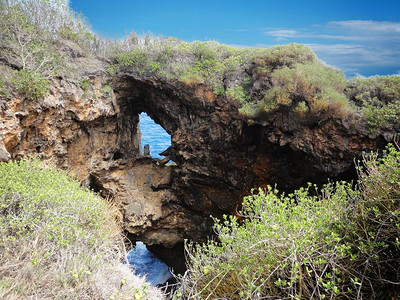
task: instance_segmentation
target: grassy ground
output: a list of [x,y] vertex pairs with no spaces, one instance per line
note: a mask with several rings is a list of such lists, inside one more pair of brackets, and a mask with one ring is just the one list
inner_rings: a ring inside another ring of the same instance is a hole
[[128,266],[122,263],[124,256],[124,247],[120,229],[117,224],[118,211],[102,199],[80,185],[63,173],[52,168],[44,167],[35,159],[21,160],[20,162],[0,163],[0,299],[163,299],[160,291],[148,285],[144,279],[133,275]]

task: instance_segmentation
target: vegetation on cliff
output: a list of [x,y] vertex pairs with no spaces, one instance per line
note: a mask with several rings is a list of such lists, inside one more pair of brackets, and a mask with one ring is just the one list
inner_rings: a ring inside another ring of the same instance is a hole
[[97,51],[102,40],[90,32],[88,24],[80,16],[75,14],[69,7],[67,0],[0,0],[0,60],[13,68],[12,72],[2,70],[2,79],[6,85],[13,87],[9,90],[14,90],[23,96],[35,100],[45,97],[49,91],[50,79],[56,77],[77,78],[79,71],[86,62],[80,60],[81,65],[76,65],[74,59],[91,55]]
[[136,277],[127,265],[122,263],[124,256],[124,245],[120,229],[115,220],[120,217],[117,208],[111,206],[103,199],[97,196],[63,173],[50,167],[44,167],[36,158],[18,162],[0,163],[0,299],[133,299],[162,299],[163,297],[158,290],[148,285],[143,278]]
[[108,69],[112,72],[125,67],[131,67],[141,76],[157,75],[167,80],[173,80],[180,81],[187,85],[205,84],[211,88],[217,96],[225,96],[232,101],[237,102],[241,113],[251,118],[257,118],[267,114],[275,113],[284,107],[304,115],[308,113],[325,113],[329,111],[333,114],[343,114],[351,110],[348,100],[343,91],[346,86],[346,81],[343,73],[323,64],[310,49],[302,45],[292,44],[264,49],[238,49],[219,44],[215,42],[198,42],[188,43],[169,38],[167,39],[156,39],[144,45],[139,44],[139,38],[131,46],[132,50],[114,55],[114,64]]
[[400,151],[393,146],[388,146],[382,157],[374,153],[364,157],[364,167],[358,166],[359,178],[358,187],[354,189],[350,184],[342,182],[326,185],[321,191],[311,185],[287,195],[278,193],[276,189],[259,190],[245,198],[239,219],[233,215],[220,220],[216,220],[215,231],[218,236],[218,241],[211,240],[203,245],[188,243],[187,248],[189,266],[187,274],[181,278],[181,290],[176,294],[192,299],[362,299],[397,299],[400,293],[398,284],[400,280],[400,209]]
[[[61,77],[69,80],[83,91],[82,99],[94,90],[89,75],[99,70],[111,77],[128,71],[141,80],[152,79],[191,89],[201,85],[213,91],[215,95],[234,104],[245,120],[262,124],[273,122],[277,115],[285,115],[296,123],[313,121],[316,125],[327,119],[353,117],[354,123],[366,124],[370,134],[400,131],[400,76],[346,79],[343,73],[322,63],[308,47],[295,44],[276,46],[266,49],[237,49],[214,42],[186,42],[171,38],[160,38],[132,33],[120,41],[108,41],[91,33],[87,24],[69,8],[65,0],[0,0],[0,102],[17,94],[26,100],[39,101],[48,95],[53,78]],[[360,183],[357,189],[346,183],[329,184],[319,191],[313,185],[284,196],[275,189],[259,190],[245,199],[241,219],[227,217],[215,225],[220,240],[202,245],[188,244],[189,271],[181,280],[181,288],[176,295],[201,299],[213,298],[256,299],[264,296],[293,299],[328,298],[358,299],[372,296],[379,298],[399,296],[399,188],[400,152],[391,146],[382,158],[372,155],[365,158],[365,168],[359,168]],[[116,215],[102,200],[81,188],[78,183],[51,169],[46,170],[35,160],[0,164],[0,296],[5,299],[35,298],[95,298],[119,299],[158,297],[157,291],[145,287],[143,280],[135,278],[121,262],[123,251],[119,230],[113,219]],[[112,87],[108,80],[100,92],[109,96]]]
[[[12,86],[13,90],[28,98],[37,99],[45,97],[49,91],[49,79],[59,76],[80,80],[86,75],[80,71],[84,65],[95,64],[96,58],[108,62],[99,68],[107,68],[110,75],[128,69],[142,78],[156,76],[171,82],[181,82],[188,86],[206,85],[218,96],[224,97],[236,103],[240,112],[252,122],[261,122],[270,121],[276,113],[288,113],[298,121],[314,119],[322,119],[332,116],[342,118],[349,115],[366,120],[371,132],[376,131],[397,129],[399,121],[398,99],[400,91],[399,76],[394,76],[367,78],[358,78],[347,81],[343,73],[322,63],[309,48],[302,45],[292,44],[272,47],[267,49],[239,49],[213,42],[185,42],[171,37],[165,38],[154,37],[150,35],[139,36],[133,32],[121,40],[110,41],[92,33],[89,26],[82,17],[72,11],[65,0],[42,1],[34,0],[20,0],[10,1],[0,0],[0,57],[15,69],[10,75],[3,74],[2,82],[4,86]],[[0,92],[5,95],[8,90],[0,86]],[[86,57],[92,62],[81,60]]]
[[359,107],[363,116],[367,121],[371,132],[372,131],[383,130],[400,132],[400,76],[373,76],[375,77],[366,78],[358,77],[350,79],[346,88],[345,92],[349,99]]

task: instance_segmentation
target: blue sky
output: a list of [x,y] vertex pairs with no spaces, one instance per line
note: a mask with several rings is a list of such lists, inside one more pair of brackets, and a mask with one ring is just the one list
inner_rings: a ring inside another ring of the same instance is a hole
[[161,0],[152,1],[148,0],[69,0],[72,8],[86,16],[94,31],[108,38],[121,38],[126,34],[133,30],[139,33],[151,33],[155,35],[172,36],[188,41],[201,40],[212,40],[238,47],[269,47],[273,45],[296,42],[308,45],[326,63],[342,70],[349,76],[360,74],[366,76],[375,75],[400,74],[400,0],[363,1],[321,0],[276,0],[272,1],[266,0],[205,0],[201,1]]

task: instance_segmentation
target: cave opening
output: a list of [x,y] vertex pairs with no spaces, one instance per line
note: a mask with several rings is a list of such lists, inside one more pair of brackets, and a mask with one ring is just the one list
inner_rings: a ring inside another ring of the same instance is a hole
[[171,146],[171,137],[163,127],[158,124],[146,113],[142,112],[139,119],[139,123],[141,134],[141,153],[145,156],[150,156],[156,158],[162,159],[165,157],[160,154]]

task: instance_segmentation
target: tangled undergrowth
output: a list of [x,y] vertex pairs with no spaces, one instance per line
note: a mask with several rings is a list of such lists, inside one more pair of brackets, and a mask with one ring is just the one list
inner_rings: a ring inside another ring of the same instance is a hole
[[357,188],[353,188],[349,183],[341,182],[328,184],[319,191],[313,184],[287,195],[281,194],[275,189],[259,190],[244,199],[241,220],[233,216],[216,221],[215,228],[219,241],[211,240],[204,244],[187,243],[188,271],[180,279],[181,286],[174,298],[193,299],[398,299],[400,293],[400,151],[390,144],[381,158],[375,153],[365,156],[362,166],[358,164],[359,183]]

